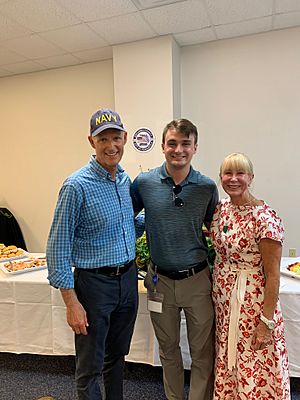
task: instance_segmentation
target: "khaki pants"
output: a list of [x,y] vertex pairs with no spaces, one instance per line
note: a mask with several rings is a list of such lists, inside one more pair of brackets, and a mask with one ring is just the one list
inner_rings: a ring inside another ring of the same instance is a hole
[[[181,352],[179,344],[180,338],[181,309],[185,314],[188,340],[192,362],[189,396],[189,400],[212,400],[214,349],[214,314],[211,296],[211,286],[209,269],[207,268],[193,276],[182,280],[173,280],[158,274],[157,292],[164,294],[163,309],[162,313],[151,312],[151,319],[159,345],[160,357],[163,368],[165,394],[168,400],[184,400],[184,370]],[[154,272],[150,267],[145,280],[145,287],[149,290],[153,289],[152,279]]]

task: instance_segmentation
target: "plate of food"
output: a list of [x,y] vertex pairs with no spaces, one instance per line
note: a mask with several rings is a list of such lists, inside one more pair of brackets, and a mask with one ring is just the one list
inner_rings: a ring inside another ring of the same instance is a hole
[[29,256],[29,253],[28,253],[24,250],[14,245],[5,246],[4,244],[0,243],[0,262],[6,261],[10,261],[27,257]]
[[2,262],[0,265],[0,269],[6,274],[13,275],[44,269],[47,267],[46,261],[46,257],[27,257],[29,258],[24,258],[19,260],[15,260],[6,262]]
[[293,278],[300,279],[300,262],[296,262],[287,266],[285,269],[281,269],[281,272],[282,274]]

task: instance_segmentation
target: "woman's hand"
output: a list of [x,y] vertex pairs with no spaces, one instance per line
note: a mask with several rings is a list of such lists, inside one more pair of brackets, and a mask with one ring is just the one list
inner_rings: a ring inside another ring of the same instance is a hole
[[272,337],[272,330],[268,329],[264,322],[260,321],[253,334],[252,343],[251,341],[251,346],[253,350],[261,350],[265,348],[272,343],[273,338]]

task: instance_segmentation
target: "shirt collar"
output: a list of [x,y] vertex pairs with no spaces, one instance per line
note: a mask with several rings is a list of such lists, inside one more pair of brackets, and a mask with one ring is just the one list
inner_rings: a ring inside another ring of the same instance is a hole
[[[91,168],[98,176],[102,178],[111,179],[111,174],[104,168],[99,163],[96,159],[96,155],[92,155],[89,162]],[[117,171],[116,175],[121,174],[125,171],[124,170],[118,163],[117,167]]]
[[[196,171],[194,170],[192,166],[190,166],[190,171],[188,175],[184,181],[183,184],[190,183],[196,183],[198,182],[197,175]],[[162,180],[170,179],[173,181],[172,177],[169,175],[166,169],[166,162],[164,162],[160,168],[159,175]]]

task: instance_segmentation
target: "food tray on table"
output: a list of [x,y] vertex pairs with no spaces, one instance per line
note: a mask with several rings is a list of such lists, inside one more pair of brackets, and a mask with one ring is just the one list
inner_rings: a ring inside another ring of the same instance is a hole
[[297,262],[290,264],[286,267],[281,269],[281,273],[286,276],[288,276],[296,279],[300,279],[300,262]]
[[9,275],[13,275],[34,271],[45,269],[47,266],[45,257],[29,257],[18,260],[8,261],[0,263],[0,270]]
[[0,243],[0,262],[10,261],[18,259],[23,259],[21,258],[29,257],[29,253],[24,250],[13,245],[7,246],[3,245],[5,244]]

